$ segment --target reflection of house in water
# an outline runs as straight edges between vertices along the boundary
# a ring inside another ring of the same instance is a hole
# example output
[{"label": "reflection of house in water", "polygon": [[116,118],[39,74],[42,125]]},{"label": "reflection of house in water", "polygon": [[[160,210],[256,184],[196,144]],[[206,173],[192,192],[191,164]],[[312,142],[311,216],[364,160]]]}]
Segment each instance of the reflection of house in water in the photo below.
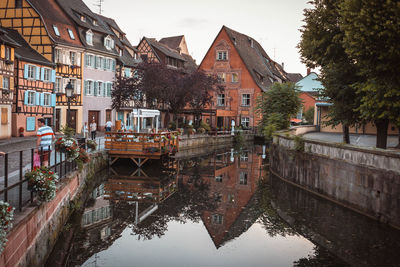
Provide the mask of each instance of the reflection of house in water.
[{"label": "reflection of house in water", "polygon": [[[207,181],[210,187],[210,197],[214,198],[217,203],[217,208],[212,211],[204,211],[201,216],[206,228],[216,247],[218,248],[228,241],[238,236],[249,228],[257,218],[257,216],[251,216],[246,208],[249,207],[257,187],[257,182],[262,176],[262,160],[255,149],[244,151],[236,156],[233,152],[218,153],[207,161],[200,163],[200,169],[208,169],[207,173],[201,172],[200,178]],[[184,182],[190,183],[193,178],[193,169],[185,171],[183,175]]]}]

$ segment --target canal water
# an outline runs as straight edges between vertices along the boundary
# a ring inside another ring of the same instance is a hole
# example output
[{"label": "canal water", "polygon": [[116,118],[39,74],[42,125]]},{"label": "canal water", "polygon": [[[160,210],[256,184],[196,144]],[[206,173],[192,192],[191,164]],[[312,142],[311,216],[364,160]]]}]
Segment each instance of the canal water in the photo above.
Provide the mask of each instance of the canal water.
[{"label": "canal water", "polygon": [[267,162],[261,146],[238,149],[225,149],[213,152],[207,155],[177,160],[164,160],[160,162],[152,162],[142,169],[136,169],[127,161],[113,166],[104,177],[99,176],[94,187],[88,194],[85,206],[68,227],[73,229],[70,243],[62,247],[64,258],[58,262],[68,266],[346,266],[400,266],[400,232],[292,186],[269,174]]}]

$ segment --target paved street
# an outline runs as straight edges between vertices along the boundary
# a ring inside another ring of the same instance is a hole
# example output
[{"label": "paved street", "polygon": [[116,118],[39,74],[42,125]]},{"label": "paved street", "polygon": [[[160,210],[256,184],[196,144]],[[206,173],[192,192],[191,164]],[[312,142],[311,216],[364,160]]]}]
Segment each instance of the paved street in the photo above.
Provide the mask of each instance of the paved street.
[{"label": "paved street", "polygon": [[[320,140],[329,142],[340,143],[342,142],[343,138],[341,133],[328,133],[315,132],[311,133],[308,133],[303,136],[308,139]],[[376,143],[376,136],[372,135],[363,135],[351,134],[350,137],[350,143],[353,145],[361,146],[366,147],[375,147]],[[387,143],[388,148],[392,148],[398,145],[398,136],[389,136],[388,139],[388,145]]]}]

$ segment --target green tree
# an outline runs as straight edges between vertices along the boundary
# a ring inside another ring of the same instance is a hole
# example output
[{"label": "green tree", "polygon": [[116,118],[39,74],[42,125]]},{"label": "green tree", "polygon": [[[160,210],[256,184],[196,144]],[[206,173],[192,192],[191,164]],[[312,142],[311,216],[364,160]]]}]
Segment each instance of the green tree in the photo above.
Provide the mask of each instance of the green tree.
[{"label": "green tree", "polygon": [[351,85],[359,81],[357,66],[354,63],[347,55],[343,45],[344,33],[340,27],[339,5],[340,1],[334,0],[315,0],[310,2],[314,8],[304,10],[305,24],[301,30],[302,34],[298,47],[300,51],[302,60],[308,67],[313,68],[319,67],[321,70],[320,80],[324,87],[320,92],[322,97],[328,98],[333,104],[329,110],[326,124],[336,126],[342,123],[343,131],[343,138],[344,142],[349,143],[349,127],[360,122],[359,115],[357,109],[360,97]]},{"label": "green tree", "polygon": [[314,114],[315,110],[314,107],[311,107],[304,112],[304,117],[306,120],[308,124],[313,124],[314,120]]},{"label": "green tree", "polygon": [[262,117],[260,125],[260,129],[268,139],[271,137],[274,131],[285,129],[290,126],[290,118],[296,114],[300,110],[302,103],[301,99],[299,97],[299,92],[294,83],[274,83],[269,90],[265,92],[258,98],[256,111],[263,116]]},{"label": "green tree", "polygon": [[360,70],[360,74],[365,77],[365,81],[359,82],[355,86],[362,95],[361,102],[359,109],[362,118],[369,120],[374,122],[377,128],[377,137],[376,146],[380,148],[386,148],[387,142],[387,132],[389,121],[392,121],[400,127],[400,77],[399,73],[400,67],[400,43],[399,39],[400,27],[400,2],[397,0],[342,0],[340,6],[341,22],[340,20],[341,29],[344,33],[344,38],[343,42],[346,52],[352,61],[356,63]]}]

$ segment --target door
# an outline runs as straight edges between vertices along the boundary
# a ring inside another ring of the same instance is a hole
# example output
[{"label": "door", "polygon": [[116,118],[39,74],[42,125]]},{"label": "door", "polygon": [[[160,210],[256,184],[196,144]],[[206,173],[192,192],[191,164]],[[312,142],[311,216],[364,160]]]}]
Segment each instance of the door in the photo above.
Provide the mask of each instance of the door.
[{"label": "door", "polygon": [[60,130],[60,109],[56,109],[56,117],[55,121],[56,120],[55,122],[56,132],[59,132]]},{"label": "door", "polygon": [[111,116],[112,115],[111,110],[106,110],[106,123],[108,121],[112,121]]},{"label": "door", "polygon": [[70,110],[70,115],[69,113],[70,118],[69,119],[69,123],[68,123],[70,128],[74,129],[76,133],[77,125],[76,126],[77,118],[77,110]]},{"label": "door", "polygon": [[224,117],[217,117],[217,127],[222,128],[224,125]]},{"label": "door", "polygon": [[88,124],[89,126],[93,119],[94,119],[96,123],[97,127],[97,132],[99,129],[99,113],[101,112],[97,111],[89,111],[88,114]]}]

